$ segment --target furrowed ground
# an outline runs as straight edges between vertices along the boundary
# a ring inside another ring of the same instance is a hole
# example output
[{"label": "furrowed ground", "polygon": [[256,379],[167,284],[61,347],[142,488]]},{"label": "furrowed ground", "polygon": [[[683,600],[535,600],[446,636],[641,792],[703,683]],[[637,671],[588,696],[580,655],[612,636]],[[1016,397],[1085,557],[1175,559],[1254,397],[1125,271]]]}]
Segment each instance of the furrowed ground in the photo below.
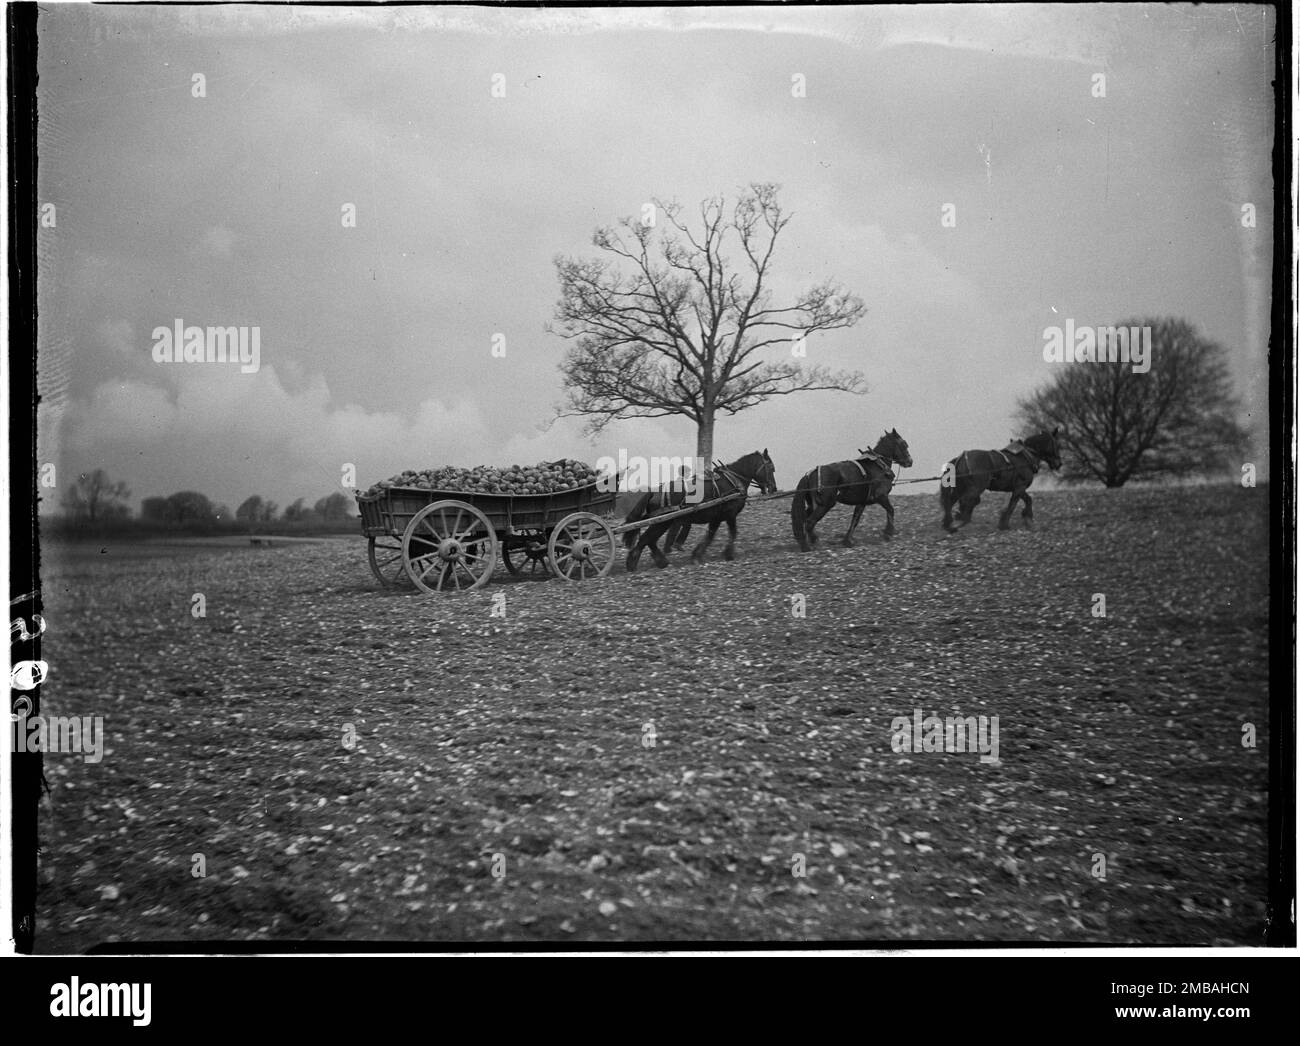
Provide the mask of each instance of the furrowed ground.
[{"label": "furrowed ground", "polygon": [[[456,597],[381,591],[367,569],[363,539],[268,549],[45,549],[47,714],[103,717],[108,743],[98,765],[73,754],[46,755],[50,793],[42,802],[38,950],[71,953],[103,942],[256,940],[909,942],[913,940],[1261,944],[1265,927],[1268,727],[1268,488],[1045,492],[1036,497],[1036,528],[998,533],[991,499],[958,537],[941,532],[934,496],[897,498],[899,538],[881,541],[882,512],[869,508],[855,550],[836,546],[851,510],[838,507],[822,525],[823,547],[801,555],[790,538],[787,500],[750,505],[742,517],[738,559],[692,568],[684,556],[595,582],[514,581],[502,569],[487,587]],[[968,753],[895,753],[890,722],[922,715],[998,716],[999,763]],[[206,617],[191,616],[193,594],[205,595]],[[1093,617],[1094,593],[1105,594],[1106,617]],[[794,595],[806,598],[805,617],[791,616]]]}]

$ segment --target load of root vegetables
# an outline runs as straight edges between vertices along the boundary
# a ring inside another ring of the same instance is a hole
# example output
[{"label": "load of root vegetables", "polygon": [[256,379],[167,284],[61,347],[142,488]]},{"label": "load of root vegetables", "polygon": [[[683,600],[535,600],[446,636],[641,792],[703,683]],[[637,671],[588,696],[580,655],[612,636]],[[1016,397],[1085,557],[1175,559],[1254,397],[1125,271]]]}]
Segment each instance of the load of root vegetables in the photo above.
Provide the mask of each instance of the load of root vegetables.
[{"label": "load of root vegetables", "polygon": [[590,484],[600,477],[600,473],[584,462],[568,458],[552,462],[542,462],[532,466],[515,465],[499,467],[481,465],[469,468],[446,465],[422,470],[409,470],[380,481],[368,489],[363,496],[373,497],[390,488],[396,487],[465,493],[484,493],[508,495],[545,494],[568,490]]}]

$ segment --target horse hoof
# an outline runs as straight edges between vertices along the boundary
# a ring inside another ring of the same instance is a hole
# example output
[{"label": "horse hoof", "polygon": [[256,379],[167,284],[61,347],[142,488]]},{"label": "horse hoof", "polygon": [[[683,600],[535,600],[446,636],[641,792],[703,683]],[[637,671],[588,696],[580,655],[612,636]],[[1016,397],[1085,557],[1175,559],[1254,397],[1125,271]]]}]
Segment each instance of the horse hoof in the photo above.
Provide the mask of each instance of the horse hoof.
[{"label": "horse hoof", "polygon": [[639,557],[629,554],[626,559],[625,564],[626,570],[629,572],[636,572]]},{"label": "horse hoof", "polygon": [[733,549],[728,548],[723,551],[723,559],[726,561],[734,561],[735,557],[735,553]]}]

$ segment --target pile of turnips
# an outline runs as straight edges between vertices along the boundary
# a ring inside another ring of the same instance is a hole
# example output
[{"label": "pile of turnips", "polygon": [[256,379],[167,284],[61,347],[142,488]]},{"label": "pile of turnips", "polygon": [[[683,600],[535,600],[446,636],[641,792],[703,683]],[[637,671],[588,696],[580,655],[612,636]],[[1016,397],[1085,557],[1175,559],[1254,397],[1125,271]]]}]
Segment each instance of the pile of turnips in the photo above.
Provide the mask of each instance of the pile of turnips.
[{"label": "pile of turnips", "polygon": [[462,493],[483,493],[509,495],[549,494],[587,485],[599,479],[601,474],[586,463],[571,458],[553,462],[543,462],[533,466],[512,465],[507,467],[479,466],[472,468],[445,466],[420,471],[409,470],[379,482],[367,490],[363,496],[373,497],[390,488],[399,487]]}]

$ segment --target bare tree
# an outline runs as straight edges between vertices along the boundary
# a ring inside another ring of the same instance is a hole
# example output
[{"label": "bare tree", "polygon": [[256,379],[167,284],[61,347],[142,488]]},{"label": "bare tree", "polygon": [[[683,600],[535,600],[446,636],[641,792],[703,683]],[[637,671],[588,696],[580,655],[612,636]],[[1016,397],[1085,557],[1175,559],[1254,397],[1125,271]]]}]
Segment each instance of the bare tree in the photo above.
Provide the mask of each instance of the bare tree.
[{"label": "bare tree", "polygon": [[[715,419],[719,413],[732,415],[774,396],[814,390],[866,391],[862,374],[801,366],[793,349],[814,333],[853,326],[865,312],[863,301],[828,280],[804,292],[791,304],[780,308],[771,302],[770,267],[778,237],[791,218],[779,206],[775,184],[751,184],[728,211],[721,195],[701,202],[698,233],[688,227],[679,204],[653,201],[666,226],[657,238],[654,223],[626,218],[616,227],[598,228],[591,242],[609,258],[555,258],[562,293],[550,331],[573,342],[561,366],[568,401],[556,416],[586,416],[588,433],[597,433],[612,421],[631,417],[686,416],[697,424],[697,455],[712,460]],[[759,354],[780,345],[784,359]]]},{"label": "bare tree", "polygon": [[1239,461],[1248,437],[1235,418],[1239,411],[1222,347],[1201,337],[1193,326],[1179,319],[1127,321],[1121,327],[1151,328],[1150,371],[1139,374],[1128,362],[1077,362],[1063,365],[1052,382],[1018,404],[1023,431],[1049,430],[1061,426],[1062,476],[1068,480],[1098,479],[1108,487],[1118,487],[1132,479],[1214,472]]},{"label": "bare tree", "polygon": [[123,481],[112,481],[104,469],[96,469],[91,472],[81,474],[65,492],[62,498],[62,505],[69,516],[77,520],[84,520],[92,524],[104,516],[120,516],[126,507],[119,504],[130,497],[131,491]]}]

